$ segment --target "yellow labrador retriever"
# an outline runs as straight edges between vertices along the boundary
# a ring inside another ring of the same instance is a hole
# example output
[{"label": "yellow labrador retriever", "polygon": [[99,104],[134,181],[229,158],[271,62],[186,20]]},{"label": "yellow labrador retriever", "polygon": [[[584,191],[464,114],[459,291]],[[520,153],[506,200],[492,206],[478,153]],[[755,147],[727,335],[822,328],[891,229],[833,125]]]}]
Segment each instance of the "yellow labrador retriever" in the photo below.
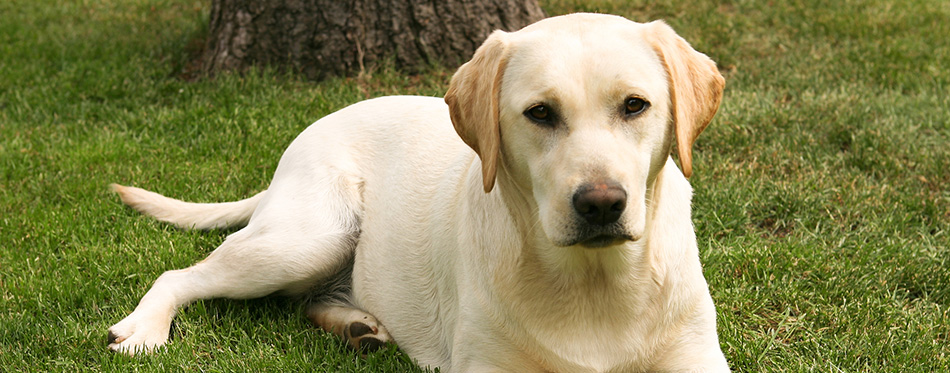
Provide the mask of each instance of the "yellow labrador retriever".
[{"label": "yellow labrador retriever", "polygon": [[[171,320],[180,306],[204,297],[251,298],[276,293],[302,294],[321,290],[332,293],[313,306],[308,316],[321,327],[344,338],[355,348],[373,348],[393,341],[420,365],[455,372],[497,371],[541,372],[729,370],[718,343],[715,310],[700,265],[690,213],[691,144],[716,113],[725,83],[712,60],[695,50],[663,22],[640,24],[614,15],[576,14],[546,19],[514,33],[495,31],[453,77],[444,101],[426,97],[385,97],[357,103],[317,121],[297,137],[283,155],[268,190],[246,200],[215,204],[186,203],[136,188],[113,186],[125,203],[149,215],[184,228],[205,229],[247,225],[231,235],[207,259],[187,269],[164,272],[130,315],[109,329],[110,349],[131,353],[147,352],[166,343]],[[682,172],[670,157],[674,138]]]}]

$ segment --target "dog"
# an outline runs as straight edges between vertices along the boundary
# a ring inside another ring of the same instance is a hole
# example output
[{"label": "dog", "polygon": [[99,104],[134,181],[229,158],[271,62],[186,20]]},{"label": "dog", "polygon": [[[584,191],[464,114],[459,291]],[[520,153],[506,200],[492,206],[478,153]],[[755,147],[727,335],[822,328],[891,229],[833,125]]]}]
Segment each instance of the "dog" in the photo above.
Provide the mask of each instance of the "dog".
[{"label": "dog", "polygon": [[[692,144],[717,112],[725,82],[712,60],[694,49],[663,22],[637,23],[615,15],[573,14],[545,19],[515,32],[495,31],[455,73],[444,98],[393,96],[362,101],[318,120],[299,135],[282,156],[268,189],[250,198],[229,203],[187,203],[133,187],[112,185],[124,202],[140,212],[189,230],[240,227],[204,260],[189,268],[162,273],[131,314],[109,329],[109,348],[130,354],[145,353],[165,344],[176,309],[196,300],[219,297],[245,299],[273,294],[335,293],[309,308],[310,320],[358,349],[373,349],[394,342],[419,365],[449,372],[728,371],[718,340],[715,309],[703,274],[691,220]],[[679,168],[672,157],[674,139]]]}]

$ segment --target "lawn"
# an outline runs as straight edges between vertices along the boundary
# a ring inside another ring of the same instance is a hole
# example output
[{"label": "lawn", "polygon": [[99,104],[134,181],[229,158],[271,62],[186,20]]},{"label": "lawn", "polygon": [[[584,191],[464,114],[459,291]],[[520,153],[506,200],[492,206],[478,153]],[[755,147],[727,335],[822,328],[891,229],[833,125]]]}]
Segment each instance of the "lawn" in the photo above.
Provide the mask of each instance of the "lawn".
[{"label": "lawn", "polygon": [[[541,2],[550,15],[584,10],[607,12],[642,21],[663,18],[702,51],[718,62],[728,82],[722,107],[694,150],[694,220],[707,279],[718,309],[720,342],[733,368],[740,371],[950,371],[950,39],[950,1],[816,1],[684,1],[554,0]],[[130,312],[160,272],[201,261],[229,232],[186,232],[152,221],[122,206],[106,185],[113,182],[132,184],[190,201],[220,201],[244,198],[266,187],[282,150],[313,120],[361,99],[392,94],[442,95],[452,71],[435,68],[414,77],[383,66],[360,78],[339,78],[317,83],[269,70],[191,81],[186,79],[191,54],[207,28],[208,1],[167,0],[91,1],[0,1],[0,371],[408,371],[414,369],[408,357],[393,349],[362,358],[307,323],[301,301],[276,297],[247,301],[211,300],[194,303],[175,319],[172,343],[158,355],[131,358],[106,349],[106,329]]]}]

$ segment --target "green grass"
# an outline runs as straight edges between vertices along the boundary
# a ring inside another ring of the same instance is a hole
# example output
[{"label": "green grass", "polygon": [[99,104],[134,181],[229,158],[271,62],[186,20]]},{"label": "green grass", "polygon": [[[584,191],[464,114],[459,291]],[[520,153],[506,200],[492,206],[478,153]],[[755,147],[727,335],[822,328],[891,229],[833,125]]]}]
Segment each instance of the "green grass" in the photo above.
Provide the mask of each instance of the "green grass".
[{"label": "green grass", "polygon": [[[720,114],[699,140],[694,155],[694,215],[705,271],[718,310],[721,346],[734,369],[744,371],[945,371],[950,369],[950,45],[950,3],[943,1],[840,1],[833,6],[814,0],[771,2],[556,0],[542,2],[550,15],[576,11],[605,11],[644,21],[662,17],[702,51],[719,61],[728,82]],[[194,43],[207,30],[207,0],[52,1],[0,1],[0,366],[7,371],[89,370],[196,371],[408,371],[412,361],[394,349],[362,359],[308,325],[299,302],[276,297],[250,301],[211,300],[194,303],[176,319],[173,342],[160,354],[135,359],[111,353],[105,347],[105,330],[128,313],[162,270],[187,266],[201,259],[224,238],[226,232],[183,232],[140,216],[122,206],[106,187],[109,182],[129,183],[194,201],[234,200],[264,189],[282,151],[295,135],[315,119],[361,99],[391,94],[442,95],[451,72],[437,69],[416,77],[382,68],[365,77],[312,83],[268,71],[190,82],[181,79]]]}]

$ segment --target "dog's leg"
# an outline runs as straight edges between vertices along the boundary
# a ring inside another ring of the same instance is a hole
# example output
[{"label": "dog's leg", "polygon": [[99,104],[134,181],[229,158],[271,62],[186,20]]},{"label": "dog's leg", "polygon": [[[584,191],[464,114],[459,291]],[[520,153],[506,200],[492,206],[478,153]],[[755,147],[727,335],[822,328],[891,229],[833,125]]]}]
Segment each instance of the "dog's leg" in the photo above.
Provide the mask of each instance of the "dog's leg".
[{"label": "dog's leg", "polygon": [[[169,328],[178,308],[199,299],[220,298],[244,299],[261,297],[278,291],[295,292],[302,291],[338,269],[345,260],[345,254],[339,253],[343,260],[325,260],[321,263],[314,263],[315,259],[298,261],[303,258],[288,257],[286,245],[280,249],[267,247],[267,237],[236,238],[232,236],[205,260],[189,268],[166,272],[158,278],[130,315],[109,329],[109,348],[131,354],[146,352],[164,344],[168,338]],[[334,251],[353,245],[345,242],[328,243]],[[346,239],[336,241],[352,241]]]},{"label": "dog's leg", "polygon": [[308,311],[308,318],[316,325],[324,330],[340,337],[352,348],[363,353],[377,350],[392,342],[392,339],[384,326],[372,315],[364,311],[351,306],[326,303],[312,305]]},{"label": "dog's leg", "polygon": [[323,239],[325,251],[336,251],[335,255],[317,258],[311,253],[307,255],[306,250],[321,251],[321,249],[297,243],[277,242],[280,248],[272,247],[274,238],[269,236],[249,237],[236,233],[217,249],[205,260],[189,268],[165,272],[158,279],[130,315],[109,329],[109,348],[130,353],[146,352],[164,344],[168,338],[170,324],[178,308],[199,299],[218,298],[246,299],[259,297],[280,291],[293,293],[303,291],[339,269],[346,263],[346,251],[352,247],[351,238]]},{"label": "dog's leg", "polygon": [[315,183],[309,186],[322,192],[308,195],[297,193],[272,193],[273,190],[282,191],[279,185],[271,191],[247,227],[233,234],[203,261],[189,268],[165,272],[158,279],[130,315],[109,329],[108,341],[110,349],[131,354],[149,351],[166,343],[171,322],[178,308],[196,300],[221,297],[239,299],[260,297],[276,292],[300,294],[331,277],[350,263],[358,232],[358,193],[350,193],[357,188],[348,188],[342,183],[319,185]]}]

